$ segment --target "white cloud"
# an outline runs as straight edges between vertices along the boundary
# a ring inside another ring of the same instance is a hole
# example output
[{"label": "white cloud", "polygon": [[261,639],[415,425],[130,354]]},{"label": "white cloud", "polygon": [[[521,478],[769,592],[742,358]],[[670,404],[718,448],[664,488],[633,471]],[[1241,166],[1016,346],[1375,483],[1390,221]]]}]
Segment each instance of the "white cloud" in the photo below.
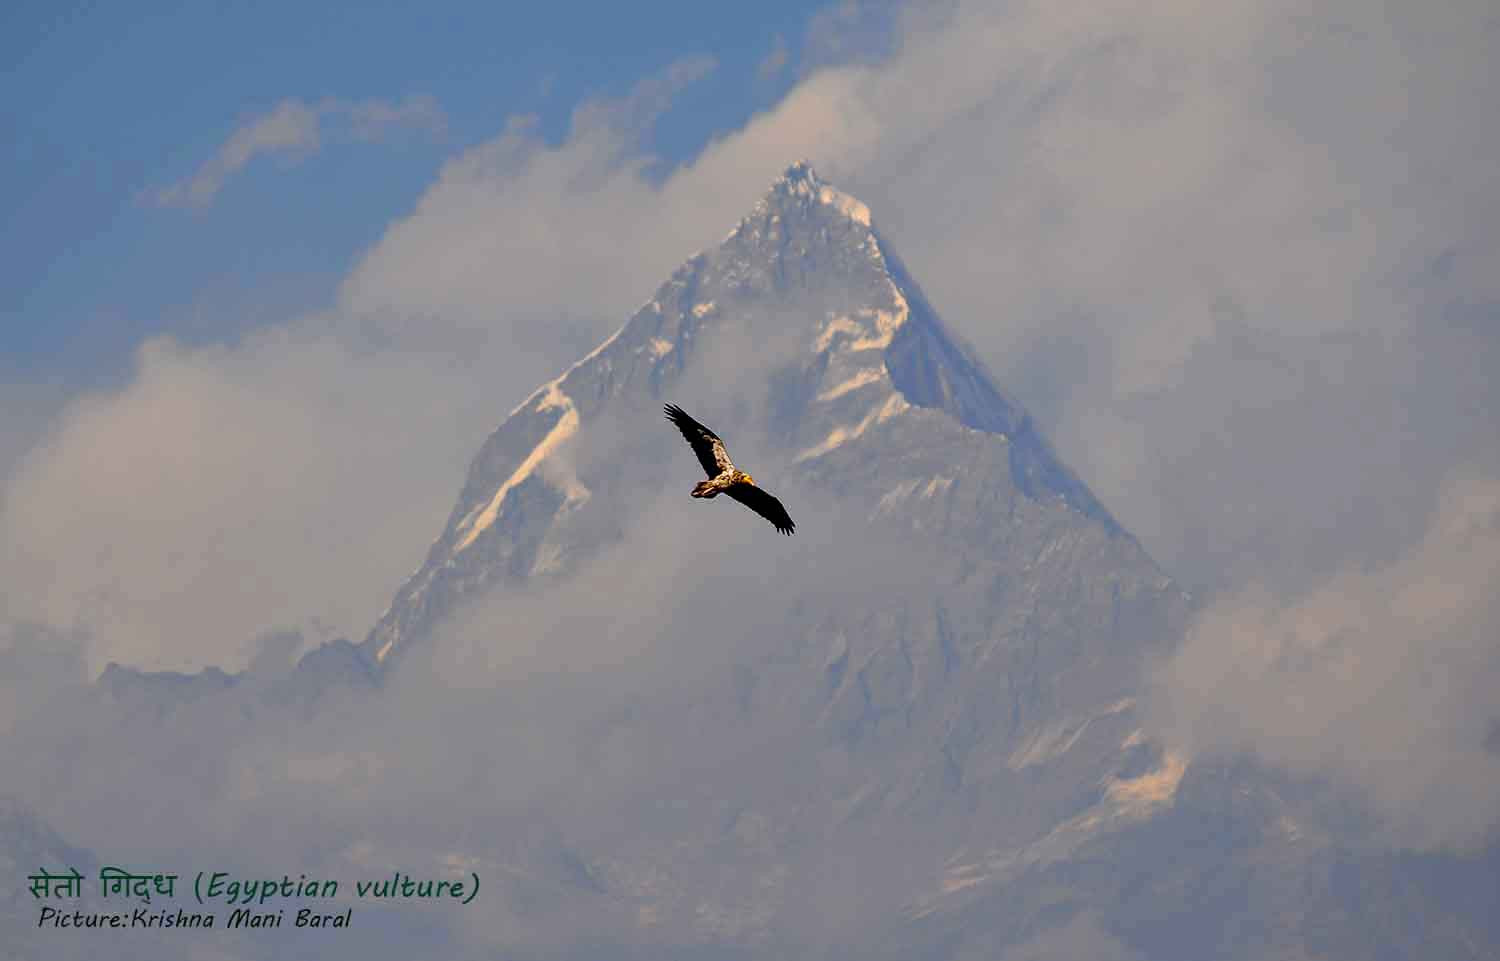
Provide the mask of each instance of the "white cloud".
[{"label": "white cloud", "polygon": [[[639,148],[645,132],[677,91],[712,68],[712,60],[694,59],[672,65],[619,100],[585,103],[575,111],[567,141],[551,149],[537,135],[533,117],[513,117],[501,135],[450,160],[410,216],[397,221],[344,282],[341,305],[351,313],[386,316],[400,331],[438,316],[445,323],[526,337],[556,337],[548,328],[555,315],[586,318],[592,341],[619,324],[635,302],[706,239],[696,228],[709,222],[727,224],[737,213],[722,203],[703,217],[670,208],[644,174],[652,159]],[[764,176],[743,183],[733,196],[748,204],[763,186]]]},{"label": "white cloud", "polygon": [[1367,788],[1395,825],[1385,838],[1415,845],[1472,843],[1494,828],[1500,807],[1500,759],[1484,743],[1500,711],[1493,694],[1500,680],[1500,478],[1461,472],[1447,485],[1423,538],[1406,554],[1382,568],[1344,570],[1314,588],[1285,597],[1260,586],[1221,599],[1202,613],[1182,646],[1158,674],[1155,708],[1160,725],[1173,739],[1199,751],[1248,751],[1311,774],[1335,773]]},{"label": "white cloud", "polygon": [[361,635],[444,518],[465,463],[493,416],[479,404],[477,381],[420,355],[371,354],[306,329],[263,334],[233,348],[189,349],[161,339],[141,348],[134,378],[123,390],[78,399],[18,465],[0,503],[0,566],[7,616],[88,634],[92,670],[111,659],[150,668],[238,667],[247,661],[253,636],[273,627],[300,627],[316,638],[319,622],[346,633]]},{"label": "white cloud", "polygon": [[325,138],[378,141],[405,127],[440,135],[446,124],[441,110],[431,98],[416,96],[393,102],[371,99],[356,101],[328,98],[312,103],[296,98],[284,99],[268,112],[246,122],[188,179],[148,193],[153,203],[163,206],[203,208],[211,204],[226,181],[260,155],[303,156],[320,151]]}]

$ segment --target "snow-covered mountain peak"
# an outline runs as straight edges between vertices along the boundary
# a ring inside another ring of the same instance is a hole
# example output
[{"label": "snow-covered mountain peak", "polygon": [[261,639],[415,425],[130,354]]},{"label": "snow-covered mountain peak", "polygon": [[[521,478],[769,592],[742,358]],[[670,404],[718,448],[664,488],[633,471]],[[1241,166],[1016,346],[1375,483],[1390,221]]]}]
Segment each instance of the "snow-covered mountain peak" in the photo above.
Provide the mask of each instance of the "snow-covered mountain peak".
[{"label": "snow-covered mountain peak", "polygon": [[[727,236],[726,241],[732,239],[758,221],[769,218],[773,222],[789,217],[832,215],[869,230],[874,228],[870,208],[858,199],[822,179],[807,161],[803,160],[790,165],[751,210]],[[858,245],[878,257],[879,242],[872,236],[857,238]]]},{"label": "snow-covered mountain peak", "polygon": [[[678,400],[733,441],[833,485],[850,463],[897,455],[886,450],[920,436],[930,443],[964,443],[965,430],[997,437],[1007,454],[1010,482],[1022,497],[1053,501],[1115,529],[1106,512],[1051,451],[1021,408],[994,386],[981,364],[946,328],[861,202],[825,181],[805,161],[792,164],[721,243],[687,259],[615,333],[512,410],[476,455],[455,509],[421,569],[404,585],[364,646],[369,656],[382,664],[412,636],[426,631],[460,597],[478,592],[492,582],[560,572],[599,547],[567,533],[578,516],[608,510],[609,491],[621,489],[619,476],[590,473],[591,424],[607,417],[613,426],[603,442],[619,444],[618,430],[642,431],[642,444],[664,440],[657,421],[662,400]],[[947,489],[925,474],[901,480],[915,491]]]},{"label": "snow-covered mountain peak", "polygon": [[778,199],[794,199],[805,202],[813,202],[830,207],[846,217],[866,227],[872,226],[870,210],[865,204],[822,180],[807,160],[800,160],[790,166],[773,185],[767,199],[768,203],[774,205]]},{"label": "snow-covered mountain peak", "polygon": [[803,159],[792,163],[772,184],[766,198],[768,202],[775,202],[771,199],[778,195],[808,198],[815,196],[824,184],[809,161]]}]

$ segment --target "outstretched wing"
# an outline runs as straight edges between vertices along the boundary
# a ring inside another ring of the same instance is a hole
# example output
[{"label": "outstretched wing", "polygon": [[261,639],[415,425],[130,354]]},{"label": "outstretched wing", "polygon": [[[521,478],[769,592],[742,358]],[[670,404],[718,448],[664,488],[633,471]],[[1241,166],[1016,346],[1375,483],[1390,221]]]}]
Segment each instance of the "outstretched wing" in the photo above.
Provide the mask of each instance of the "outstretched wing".
[{"label": "outstretched wing", "polygon": [[691,447],[708,476],[713,478],[726,471],[734,468],[721,440],[715,433],[694,419],[676,405],[667,404],[664,408],[667,419],[676,425]]},{"label": "outstretched wing", "polygon": [[777,498],[756,485],[741,482],[730,485],[724,493],[770,521],[778,531],[790,536],[795,528],[794,523],[781,503]]}]

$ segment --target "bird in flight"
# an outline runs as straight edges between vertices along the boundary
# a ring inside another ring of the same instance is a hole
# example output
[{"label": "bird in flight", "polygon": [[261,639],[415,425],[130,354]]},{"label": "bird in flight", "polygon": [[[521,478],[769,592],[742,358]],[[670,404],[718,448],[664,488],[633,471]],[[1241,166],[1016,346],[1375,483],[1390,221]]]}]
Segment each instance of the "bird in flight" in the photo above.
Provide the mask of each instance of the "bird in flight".
[{"label": "bird in flight", "polygon": [[780,501],[757,485],[752,477],[736,468],[718,435],[694,419],[676,405],[667,404],[664,408],[667,419],[677,426],[706,472],[709,480],[697,483],[690,495],[696,498],[711,498],[723,493],[770,521],[778,532],[788,535],[793,533],[795,525]]}]

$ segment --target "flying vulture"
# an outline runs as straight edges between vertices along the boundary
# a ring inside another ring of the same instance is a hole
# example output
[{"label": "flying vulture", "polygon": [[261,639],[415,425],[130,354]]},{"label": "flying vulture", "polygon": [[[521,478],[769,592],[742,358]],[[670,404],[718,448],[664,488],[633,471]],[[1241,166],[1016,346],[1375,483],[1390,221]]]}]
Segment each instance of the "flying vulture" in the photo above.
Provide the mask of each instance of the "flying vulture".
[{"label": "flying vulture", "polygon": [[668,404],[664,408],[667,419],[678,427],[710,479],[699,483],[691,490],[691,496],[697,498],[711,498],[723,493],[770,521],[778,532],[791,536],[796,526],[778,499],[758,486],[752,477],[736,468],[718,435],[694,419],[676,405]]}]

